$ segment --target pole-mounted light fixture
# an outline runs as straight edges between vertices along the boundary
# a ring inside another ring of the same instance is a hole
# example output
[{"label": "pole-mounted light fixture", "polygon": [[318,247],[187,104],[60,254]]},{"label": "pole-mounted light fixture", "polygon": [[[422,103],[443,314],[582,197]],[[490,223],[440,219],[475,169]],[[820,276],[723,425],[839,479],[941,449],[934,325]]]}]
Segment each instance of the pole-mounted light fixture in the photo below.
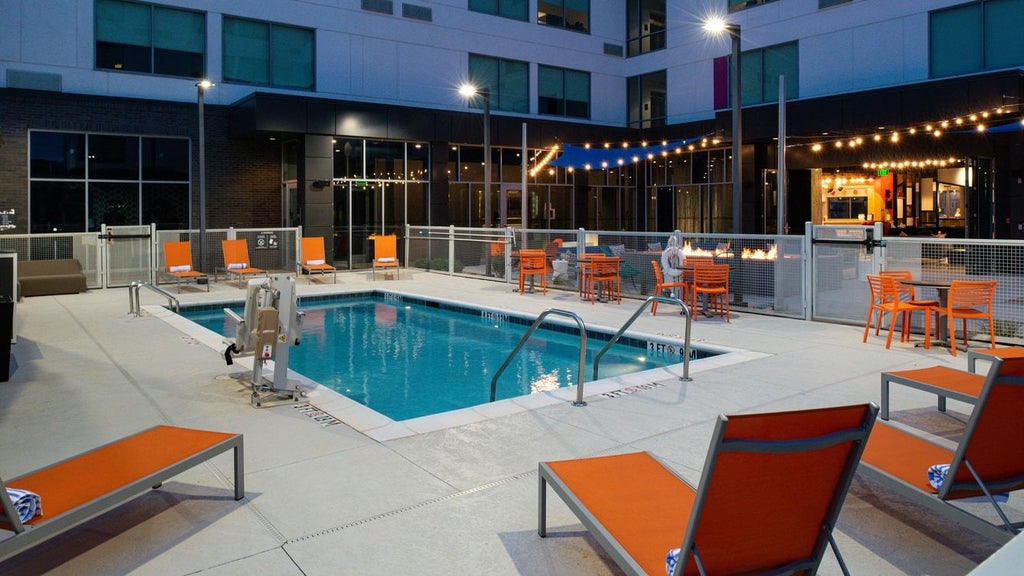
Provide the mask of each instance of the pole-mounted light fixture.
[{"label": "pole-mounted light fixture", "polygon": [[479,88],[472,84],[466,83],[459,87],[459,92],[466,100],[471,100],[478,96],[483,99],[483,122],[484,172],[484,226],[489,228],[492,224],[490,187],[491,189],[491,155],[490,132],[490,93],[487,87]]},{"label": "pole-mounted light fixture", "polygon": [[742,115],[741,90],[740,59],[741,48],[741,27],[737,24],[728,23],[720,18],[711,18],[706,20],[703,27],[705,31],[711,34],[719,34],[726,33],[731,36],[732,52],[730,60],[730,78],[732,117],[732,142],[733,216],[733,232],[737,234],[741,233],[742,225]]},{"label": "pole-mounted light fixture", "polygon": [[199,175],[199,234],[200,270],[207,271],[206,262],[206,193],[205,170],[205,129],[204,96],[206,91],[216,85],[208,79],[202,79],[194,84],[197,88],[198,112],[198,131],[199,163],[198,167]]}]

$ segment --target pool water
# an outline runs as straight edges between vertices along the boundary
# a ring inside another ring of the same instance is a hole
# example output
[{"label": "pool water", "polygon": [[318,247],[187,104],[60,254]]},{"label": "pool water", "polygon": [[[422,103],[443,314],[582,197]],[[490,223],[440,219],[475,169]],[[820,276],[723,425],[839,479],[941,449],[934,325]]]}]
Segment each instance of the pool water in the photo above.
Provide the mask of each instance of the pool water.
[{"label": "pool water", "polygon": [[[490,381],[532,322],[493,311],[446,305],[390,295],[375,294],[318,300],[304,299],[299,307],[305,314],[301,345],[291,348],[289,362],[291,369],[396,421],[487,403],[490,398]],[[572,385],[577,381],[579,337],[565,329],[546,329],[547,323],[537,330],[501,376],[497,384],[496,399],[505,399]],[[599,376],[606,378],[681,362],[677,353],[664,354],[665,346],[654,346],[659,357],[649,358],[648,343],[624,337],[602,356]],[[220,308],[182,309],[182,316],[226,336],[234,337],[235,327]],[[584,380],[591,378],[593,356],[611,339],[589,331]],[[242,305],[231,307],[241,316]]]}]

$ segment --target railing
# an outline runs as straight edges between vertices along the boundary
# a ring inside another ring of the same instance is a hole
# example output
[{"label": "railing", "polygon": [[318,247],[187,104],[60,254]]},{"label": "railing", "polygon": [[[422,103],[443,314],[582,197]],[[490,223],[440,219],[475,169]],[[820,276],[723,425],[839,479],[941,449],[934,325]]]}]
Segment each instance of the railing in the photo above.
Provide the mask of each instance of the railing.
[{"label": "railing", "polygon": [[141,315],[140,292],[141,287],[145,287],[167,298],[169,304],[175,312],[179,312],[180,308],[180,303],[174,295],[146,281],[133,281],[129,287],[129,295],[130,313],[139,316]]},{"label": "railing", "polygon": [[577,396],[572,406],[583,406],[587,404],[583,400],[583,393],[585,374],[585,362],[587,335],[585,325],[580,316],[573,312],[557,309],[547,309],[533,323],[501,366],[496,372],[491,381],[490,401],[494,402],[496,398],[496,387],[498,379],[524,345],[548,315],[553,314],[569,317],[575,320],[579,328],[580,334],[580,341],[578,371]]},{"label": "railing", "polygon": [[689,374],[689,367],[691,347],[691,326],[692,320],[690,308],[679,299],[656,295],[648,298],[620,328],[616,333],[594,357],[593,366],[593,380],[597,380],[599,376],[599,363],[601,358],[609,348],[617,342],[623,334],[643,312],[655,302],[674,304],[680,305],[686,318],[685,329],[683,371],[682,381],[691,381]]}]

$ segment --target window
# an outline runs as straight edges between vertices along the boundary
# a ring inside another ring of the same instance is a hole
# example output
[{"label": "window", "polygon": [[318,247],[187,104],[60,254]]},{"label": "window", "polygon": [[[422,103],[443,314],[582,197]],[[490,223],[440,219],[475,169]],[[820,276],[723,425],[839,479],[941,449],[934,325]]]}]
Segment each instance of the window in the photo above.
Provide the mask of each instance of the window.
[{"label": "window", "polygon": [[648,128],[665,126],[666,116],[666,71],[661,71],[628,78],[627,83],[629,122],[630,128]]},{"label": "window", "polygon": [[538,69],[538,113],[542,114],[582,118],[590,118],[590,74],[585,72],[540,65]]},{"label": "window", "polygon": [[103,225],[133,225],[155,223],[161,229],[189,228],[190,176],[190,148],[188,139],[31,131],[29,153],[30,157],[29,228],[31,233],[97,231]]},{"label": "window", "polygon": [[929,25],[930,73],[933,78],[972,73],[987,70],[1017,67],[1024,64],[1024,37],[1019,33],[1024,24],[1024,0],[985,0],[930,13]]},{"label": "window", "polygon": [[314,53],[314,31],[307,29],[225,16],[223,24],[223,71],[225,81],[231,81],[287,88],[310,89],[315,88]]},{"label": "window", "polygon": [[528,0],[469,0],[469,10],[524,21],[528,20]]},{"label": "window", "polygon": [[584,32],[589,32],[590,0],[538,0],[537,7],[538,11],[537,20],[539,24],[564,28]]},{"label": "window", "polygon": [[[740,63],[742,104],[747,105],[774,102],[778,102],[779,77],[784,75],[786,83],[786,99],[796,99],[799,95],[799,54],[797,41],[745,52],[741,54]],[[720,109],[730,107],[728,56],[717,60],[714,67],[715,81],[715,108]]]},{"label": "window", "polygon": [[665,48],[665,37],[666,23],[665,0],[627,0],[627,25],[628,55],[633,56]]},{"label": "window", "polygon": [[159,74],[192,78],[205,77],[205,15],[201,13],[165,7],[118,0],[95,0],[95,30],[96,38],[95,55],[97,68]]},{"label": "window", "polygon": [[775,0],[729,0],[729,11],[733,12],[753,7],[759,5],[774,1]]},{"label": "window", "polygon": [[852,1],[850,0],[819,0],[819,9],[833,6]]},{"label": "window", "polygon": [[[529,113],[529,64],[525,62],[501,59],[478,55],[469,54],[469,77],[475,86],[488,88],[491,108],[495,110],[523,113]],[[473,104],[482,106],[482,102]]]}]

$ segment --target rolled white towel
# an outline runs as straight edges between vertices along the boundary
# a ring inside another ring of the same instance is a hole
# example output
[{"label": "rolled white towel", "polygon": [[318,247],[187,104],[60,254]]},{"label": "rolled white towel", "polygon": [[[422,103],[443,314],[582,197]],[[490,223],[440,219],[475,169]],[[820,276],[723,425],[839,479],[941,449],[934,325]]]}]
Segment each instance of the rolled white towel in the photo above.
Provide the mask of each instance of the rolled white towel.
[{"label": "rolled white towel", "polygon": [[171,266],[168,270],[172,273],[178,273],[187,272],[191,271],[191,265],[181,265],[179,266]]},{"label": "rolled white towel", "polygon": [[309,260],[305,263],[309,266],[316,266],[325,264],[325,260],[323,259],[312,259],[314,260]]},{"label": "rolled white towel", "polygon": [[230,263],[226,266],[228,270],[234,270],[243,269],[248,267],[248,263]]},{"label": "rolled white towel", "polygon": [[21,522],[25,523],[34,517],[43,515],[40,496],[32,492],[15,488],[6,488],[7,494],[12,502]]},{"label": "rolled white towel", "polygon": [[382,263],[388,263],[395,262],[397,258],[389,257],[383,257],[377,259],[377,262]]}]

